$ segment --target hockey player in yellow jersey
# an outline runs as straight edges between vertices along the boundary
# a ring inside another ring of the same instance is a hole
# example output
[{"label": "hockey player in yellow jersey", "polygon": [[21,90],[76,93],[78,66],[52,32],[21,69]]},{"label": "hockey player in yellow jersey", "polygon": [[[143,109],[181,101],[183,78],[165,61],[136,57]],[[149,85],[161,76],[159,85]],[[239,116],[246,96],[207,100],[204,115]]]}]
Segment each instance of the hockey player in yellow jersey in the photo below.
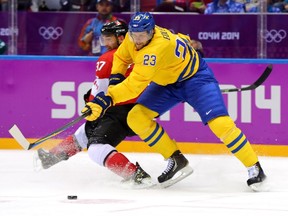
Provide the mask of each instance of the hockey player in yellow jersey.
[{"label": "hockey player in yellow jersey", "polygon": [[[107,93],[99,93],[83,110],[91,109],[92,113],[86,119],[92,121],[102,116],[106,109],[115,104],[139,96],[138,103],[129,113],[127,119],[128,124],[135,133],[156,152],[162,154],[164,158],[168,160],[168,166],[158,178],[159,183],[169,186],[188,176],[193,171],[187,160],[179,150],[176,144],[155,119],[179,103],[185,102],[192,106],[199,114],[204,125],[208,125],[211,130],[243,164],[248,170],[248,177],[247,184],[254,190],[258,190],[266,177],[255,153],[245,135],[235,124],[228,113],[217,81],[205,61],[190,45],[190,37],[180,34],[173,34],[167,29],[157,26],[152,15],[148,12],[138,12],[131,17],[129,24],[129,32],[120,46],[114,56],[112,72],[110,79],[120,83],[109,87]],[[130,63],[134,63],[134,69],[126,80],[123,75]]]}]

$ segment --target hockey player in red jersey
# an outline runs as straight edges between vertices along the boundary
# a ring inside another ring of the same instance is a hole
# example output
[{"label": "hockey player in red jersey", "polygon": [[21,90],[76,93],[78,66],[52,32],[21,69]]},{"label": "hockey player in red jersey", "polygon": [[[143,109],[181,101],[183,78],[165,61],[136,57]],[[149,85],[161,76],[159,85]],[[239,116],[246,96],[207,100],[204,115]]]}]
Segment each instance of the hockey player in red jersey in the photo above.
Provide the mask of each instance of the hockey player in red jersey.
[{"label": "hockey player in red jersey", "polygon": [[[87,148],[89,157],[95,162],[101,166],[107,167],[111,171],[120,176],[125,180],[129,180],[137,185],[146,185],[150,186],[152,183],[150,175],[143,170],[138,163],[135,164],[131,162],[121,153],[114,148],[128,136],[133,136],[136,134],[128,127],[126,119],[128,113],[134,105],[136,99],[134,99],[117,105],[107,110],[106,114],[101,118],[92,122],[87,122],[78,128],[78,129],[74,134],[69,136],[48,152],[43,149],[39,149],[35,157],[36,164],[42,166],[42,168],[47,169],[52,166],[63,160],[65,160],[81,151],[83,149]],[[116,78],[109,80],[110,77],[114,53],[123,40],[128,29],[126,23],[122,21],[117,20],[104,25],[101,30],[102,37],[101,38],[102,42],[106,47],[108,51],[99,57],[96,63],[96,78],[91,89],[84,95],[84,99],[87,103],[97,94],[102,91],[106,92],[108,85],[113,85],[123,81]],[[127,69],[126,77],[128,76],[131,70]]]}]

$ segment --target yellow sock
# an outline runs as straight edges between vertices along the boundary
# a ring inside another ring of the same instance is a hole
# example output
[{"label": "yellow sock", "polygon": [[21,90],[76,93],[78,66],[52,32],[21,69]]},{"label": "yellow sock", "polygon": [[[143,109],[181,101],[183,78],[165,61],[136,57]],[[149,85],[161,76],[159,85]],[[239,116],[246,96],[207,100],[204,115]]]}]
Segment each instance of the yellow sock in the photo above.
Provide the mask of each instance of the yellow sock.
[{"label": "yellow sock", "polygon": [[247,139],[246,137],[239,128],[237,128],[233,120],[228,116],[221,116],[210,121],[208,124],[213,133],[225,144],[232,154],[233,154],[242,162],[244,166],[249,167],[254,165],[258,160],[258,158],[250,143]]},{"label": "yellow sock", "polygon": [[146,143],[156,152],[160,153],[167,160],[178,148],[176,144],[168,135],[165,131],[157,122],[153,120],[159,114],[139,104],[137,104],[129,113],[127,118],[127,122],[130,128]]}]

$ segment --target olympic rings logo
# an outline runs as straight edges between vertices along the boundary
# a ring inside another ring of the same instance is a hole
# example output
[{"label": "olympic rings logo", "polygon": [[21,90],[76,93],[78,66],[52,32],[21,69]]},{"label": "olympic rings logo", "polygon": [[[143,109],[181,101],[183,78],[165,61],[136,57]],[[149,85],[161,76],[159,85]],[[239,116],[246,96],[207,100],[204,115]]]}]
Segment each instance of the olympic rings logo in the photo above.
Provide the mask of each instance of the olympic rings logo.
[{"label": "olympic rings logo", "polygon": [[274,29],[273,29],[269,31],[267,30],[266,29],[262,36],[262,38],[264,38],[265,39],[267,43],[273,43],[271,42],[280,43],[287,35],[286,31],[282,29],[278,31]]},{"label": "olympic rings logo", "polygon": [[45,39],[48,40],[50,39],[55,40],[59,38],[63,33],[63,29],[61,27],[57,27],[55,28],[50,26],[48,27],[41,26],[38,31],[41,36]]}]

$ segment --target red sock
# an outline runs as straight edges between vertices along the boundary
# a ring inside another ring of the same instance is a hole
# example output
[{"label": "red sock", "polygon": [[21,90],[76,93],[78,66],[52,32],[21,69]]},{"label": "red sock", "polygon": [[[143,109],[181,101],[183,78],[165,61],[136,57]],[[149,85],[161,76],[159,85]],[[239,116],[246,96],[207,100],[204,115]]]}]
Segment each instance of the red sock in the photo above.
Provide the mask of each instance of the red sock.
[{"label": "red sock", "polygon": [[136,170],[137,169],[135,165],[128,160],[124,155],[118,152],[112,152],[107,158],[105,162],[105,167],[106,167],[113,172],[118,175],[124,178],[125,179],[129,178]]},{"label": "red sock", "polygon": [[70,157],[81,151],[81,148],[76,141],[72,135],[71,135],[67,137],[64,140],[56,146],[50,150],[50,152],[57,155],[61,155],[65,154],[69,157]]}]

